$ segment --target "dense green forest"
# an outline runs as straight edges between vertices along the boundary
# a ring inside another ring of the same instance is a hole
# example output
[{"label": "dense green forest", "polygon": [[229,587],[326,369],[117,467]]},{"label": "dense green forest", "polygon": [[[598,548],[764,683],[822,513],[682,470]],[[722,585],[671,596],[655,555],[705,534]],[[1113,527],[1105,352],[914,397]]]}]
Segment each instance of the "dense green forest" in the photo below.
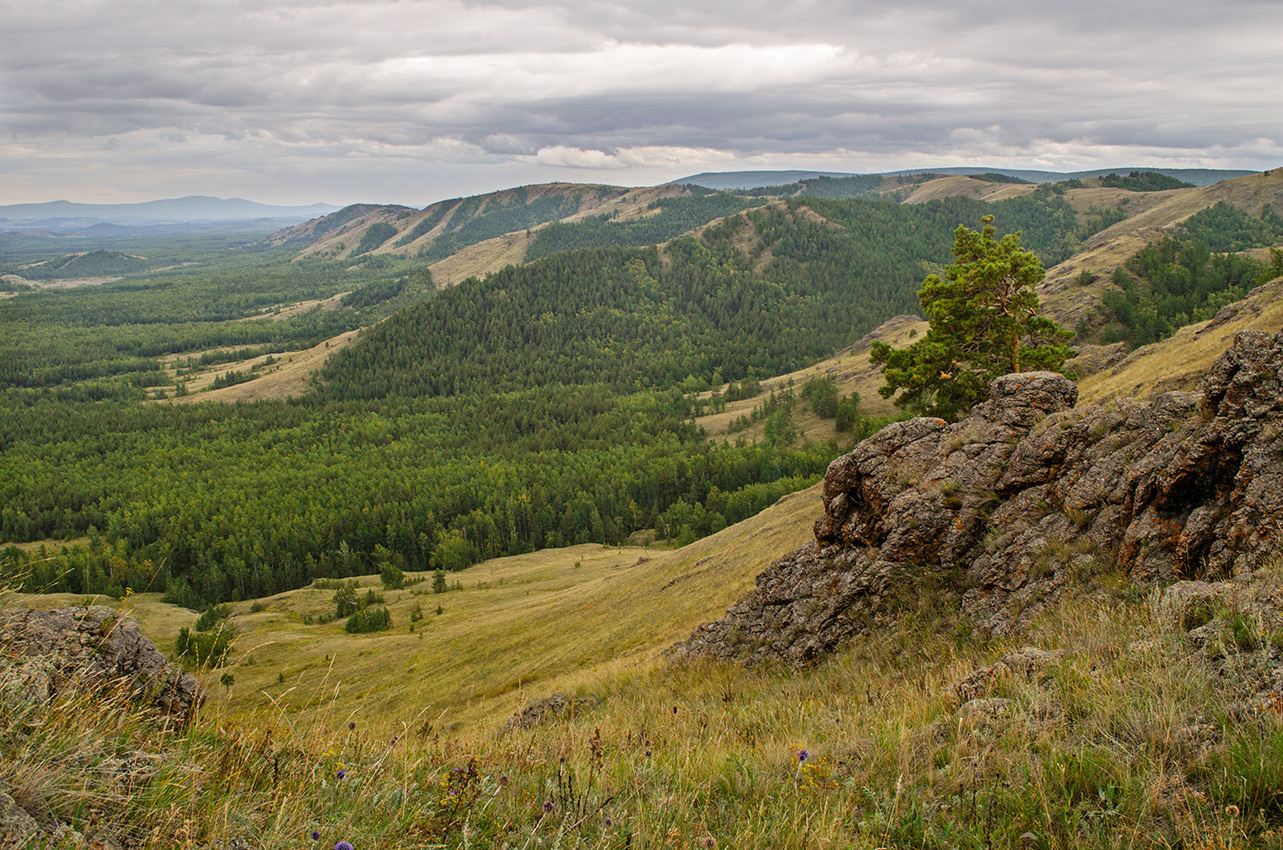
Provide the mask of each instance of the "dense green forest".
[{"label": "dense green forest", "polygon": [[[192,605],[264,595],[310,581],[377,571],[390,559],[404,569],[460,569],[482,558],[589,541],[619,543],[634,531],[656,527],[682,541],[748,517],[784,493],[815,481],[839,450],[837,444],[797,445],[784,410],[770,440],[754,445],[711,444],[695,427],[693,393],[734,379],[739,387],[828,355],[892,315],[912,311],[923,274],[948,259],[953,229],[992,211],[1004,230],[1024,229],[1026,244],[1055,256],[1068,248],[1081,224],[1059,198],[1049,195],[991,204],[959,199],[908,207],[885,201],[798,199],[731,219],[665,247],[605,247],[561,253],[435,294],[421,262],[348,266],[287,260],[268,251],[84,290],[20,294],[1,303],[0,537],[13,541],[89,536],[90,545],[30,562],[26,587],[115,593],[165,588],[173,600]],[[235,341],[279,352],[358,324],[369,325],[361,341],[331,359],[315,392],[298,401],[178,406],[139,403],[144,385],[169,379],[154,362],[162,354],[187,354],[184,363],[226,355],[203,350]],[[272,306],[341,293],[347,306],[273,322],[251,318]]]},{"label": "dense green forest", "polygon": [[1267,205],[1259,218],[1221,202],[1194,215],[1181,224],[1176,234],[1146,246],[1115,271],[1112,281],[1116,287],[1103,295],[1101,311],[1106,322],[1095,336],[1105,344],[1124,340],[1131,348],[1165,339],[1182,326],[1211,318],[1225,305],[1244,298],[1252,288],[1283,274],[1283,252],[1272,250],[1269,264],[1232,252],[1257,247],[1268,247],[1283,238],[1283,220]]}]

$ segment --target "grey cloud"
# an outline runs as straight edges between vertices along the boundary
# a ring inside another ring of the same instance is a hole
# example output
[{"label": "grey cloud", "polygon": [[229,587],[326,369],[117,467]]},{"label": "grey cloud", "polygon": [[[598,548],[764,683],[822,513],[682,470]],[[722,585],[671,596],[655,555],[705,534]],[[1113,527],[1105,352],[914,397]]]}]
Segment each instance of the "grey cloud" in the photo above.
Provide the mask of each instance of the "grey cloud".
[{"label": "grey cloud", "polygon": [[[52,182],[71,153],[93,158],[103,173],[168,162],[175,180],[216,180],[220,163],[231,182],[249,174],[311,187],[327,163],[338,174],[384,174],[411,166],[445,186],[437,167],[525,182],[540,149],[588,152],[549,159],[632,167],[634,149],[682,150],[735,168],[750,160],[783,166],[842,155],[852,171],[900,155],[951,163],[995,156],[1091,159],[1093,145],[1154,156],[1256,165],[1283,140],[1283,116],[1266,105],[1283,74],[1283,61],[1273,42],[1283,20],[1278,3],[1085,0],[1077,3],[963,4],[916,0],[893,4],[869,0],[588,2],[425,0],[160,2],[156,0],[0,2],[9,44],[0,57],[0,157]],[[662,179],[655,164],[637,170],[637,181]],[[108,135],[121,140],[114,153],[99,144]]]}]

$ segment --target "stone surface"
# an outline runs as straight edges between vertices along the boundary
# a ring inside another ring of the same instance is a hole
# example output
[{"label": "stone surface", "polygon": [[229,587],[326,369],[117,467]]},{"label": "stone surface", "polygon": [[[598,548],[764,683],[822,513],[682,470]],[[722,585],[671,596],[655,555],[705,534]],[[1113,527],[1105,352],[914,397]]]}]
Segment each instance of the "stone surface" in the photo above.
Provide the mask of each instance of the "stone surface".
[{"label": "stone surface", "polygon": [[151,640],[142,634],[133,618],[120,616],[105,605],[44,610],[12,609],[0,611],[0,648],[16,662],[29,699],[41,703],[63,686],[124,686],[137,699],[181,722],[188,721],[205,698],[197,680],[168,661]]},{"label": "stone surface", "polygon": [[1054,372],[1017,373],[994,380],[988,399],[955,424],[925,417],[891,425],[830,465],[823,484],[824,514],[816,521],[814,542],[780,559],[757,578],[757,590],[673,649],[675,658],[702,656],[805,663],[873,627],[897,593],[929,581],[932,592],[988,634],[1003,635],[1018,629],[1065,585],[1104,569],[1121,569],[1137,582],[1214,581],[1249,574],[1272,553],[1283,535],[1283,334],[1241,332],[1194,392],[1171,392],[1149,401],[1121,400],[1074,410],[1078,390]]},{"label": "stone surface", "polygon": [[40,831],[39,824],[6,793],[0,792],[0,850],[27,847],[38,838]]},{"label": "stone surface", "polygon": [[571,698],[559,693],[553,693],[549,697],[532,701],[519,712],[510,717],[502,731],[506,733],[519,729],[530,729],[552,720],[561,715],[571,716],[580,709],[585,709],[596,705],[598,701],[594,698],[588,697]]},{"label": "stone surface", "polygon": [[1063,657],[1063,652],[1056,650],[1044,650],[1034,647],[1025,647],[1004,656],[992,665],[979,668],[956,685],[955,690],[961,703],[987,697],[994,685],[1004,679],[1019,678],[1028,681],[1041,681],[1050,675],[1050,671]]}]

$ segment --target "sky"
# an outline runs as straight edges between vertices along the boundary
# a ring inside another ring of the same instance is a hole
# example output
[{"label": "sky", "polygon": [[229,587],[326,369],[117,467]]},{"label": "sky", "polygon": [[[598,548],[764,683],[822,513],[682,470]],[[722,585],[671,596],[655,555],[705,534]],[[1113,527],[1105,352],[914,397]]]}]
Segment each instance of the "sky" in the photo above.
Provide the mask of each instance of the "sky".
[{"label": "sky", "polygon": [[1116,166],[1266,169],[1283,165],[1283,49],[1283,4],[1276,0],[1093,0],[958,3],[954,0],[561,0],[557,2],[408,0],[0,0],[0,204],[66,200],[90,203],[120,203],[199,194],[281,204],[376,202],[421,206],[445,198],[552,180],[649,186],[703,171],[802,169],[859,173],[927,167],[987,166],[1067,171]]}]

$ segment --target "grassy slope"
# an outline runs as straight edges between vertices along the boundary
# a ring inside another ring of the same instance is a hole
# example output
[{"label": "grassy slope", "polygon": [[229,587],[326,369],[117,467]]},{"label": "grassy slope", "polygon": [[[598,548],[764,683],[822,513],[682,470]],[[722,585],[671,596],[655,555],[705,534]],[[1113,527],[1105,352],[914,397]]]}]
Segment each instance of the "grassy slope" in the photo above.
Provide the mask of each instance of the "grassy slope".
[{"label": "grassy slope", "polygon": [[[456,576],[464,590],[415,596],[426,586],[386,593],[396,628],[379,636],[345,636],[339,624],[303,626],[300,618],[329,609],[330,591],[305,589],[270,598],[261,612],[235,605],[234,620],[243,633],[234,656],[230,691],[207,676],[212,695],[200,746],[183,744],[176,762],[201,765],[193,775],[227,773],[226,788],[149,813],[153,821],[218,836],[245,835],[262,847],[291,847],[310,828],[366,846],[403,847],[463,842],[464,824],[444,818],[431,788],[471,755],[478,757],[480,794],[463,808],[476,845],[492,840],[518,847],[541,835],[564,846],[732,846],[736,847],[1025,846],[1017,837],[1030,832],[1030,846],[1148,844],[1226,846],[1270,841],[1283,775],[1273,769],[1283,728],[1277,712],[1257,711],[1243,728],[1241,696],[1183,641],[1152,598],[1138,598],[1117,576],[1103,575],[1093,590],[1043,617],[1019,642],[1068,651],[1046,682],[1007,680],[992,695],[1014,700],[998,725],[963,718],[951,685],[1015,645],[980,644],[950,633],[951,615],[926,599],[908,600],[898,619],[809,673],[700,667],[671,669],[658,662],[661,650],[744,594],[763,565],[809,538],[819,507],[816,487],[726,531],[676,551],[588,546],[491,561]],[[1194,326],[1081,383],[1083,402],[1185,386],[1247,326],[1276,331],[1283,321],[1283,282],[1259,290],[1226,321]],[[556,690],[602,697],[580,717],[496,741],[494,729],[524,701]],[[875,404],[877,377],[858,348],[792,376],[798,386],[811,374],[829,374]],[[146,594],[121,602],[164,647],[195,616]],[[304,753],[308,766],[278,783],[272,795],[238,785],[273,769],[273,752]],[[49,756],[16,757],[6,778],[15,786],[56,780]],[[340,759],[361,783],[342,793],[321,786]],[[425,732],[388,756],[380,740],[403,723]],[[9,596],[3,604],[65,605],[71,598]],[[415,634],[408,633],[409,611],[418,602],[427,614]],[[403,785],[426,790],[392,800],[381,789]],[[67,740],[93,730],[69,713]],[[909,323],[879,329],[904,345]]]},{"label": "grassy slope", "polygon": [[[532,697],[599,686],[604,676],[653,668],[661,651],[722,612],[751,588],[754,577],[771,561],[807,541],[819,509],[818,486],[787,497],[758,516],[681,549],[610,548],[593,544],[489,561],[449,577],[464,588],[435,596],[428,581],[405,590],[384,592],[395,626],[389,634],[345,635],[342,620],[323,625],[302,625],[302,617],[333,613],[332,590],[304,588],[260,601],[267,609],[252,614],[250,602],[233,605],[233,621],[241,632],[229,670],[237,681],[230,692],[217,684],[221,670],[205,677],[219,708],[241,716],[278,709],[289,714],[329,711],[336,698],[366,726],[395,727],[425,716],[474,731],[492,729]],[[139,594],[117,605],[134,613],[145,633],[168,649],[182,626],[191,626],[194,614],[159,601],[159,594]],[[9,595],[3,604],[55,607],[78,601],[64,594],[44,596]],[[426,615],[410,634],[410,613],[417,603]],[[376,577],[364,577],[361,589],[380,588]]]},{"label": "grassy slope", "polygon": [[[1087,239],[1083,249],[1069,259],[1048,270],[1046,279],[1038,288],[1044,310],[1059,322],[1071,328],[1098,304],[1114,270],[1147,244],[1162,238],[1165,232],[1204,208],[1224,201],[1258,215],[1266,203],[1283,210],[1283,169],[1231,180],[1205,187],[1146,193],[1124,193],[1119,197],[1120,190],[1098,189],[1071,190],[1065,194],[1077,208],[1114,206],[1125,199],[1124,211],[1130,216]],[[1092,272],[1095,280],[1086,286],[1076,285],[1075,280],[1083,269]]]}]

